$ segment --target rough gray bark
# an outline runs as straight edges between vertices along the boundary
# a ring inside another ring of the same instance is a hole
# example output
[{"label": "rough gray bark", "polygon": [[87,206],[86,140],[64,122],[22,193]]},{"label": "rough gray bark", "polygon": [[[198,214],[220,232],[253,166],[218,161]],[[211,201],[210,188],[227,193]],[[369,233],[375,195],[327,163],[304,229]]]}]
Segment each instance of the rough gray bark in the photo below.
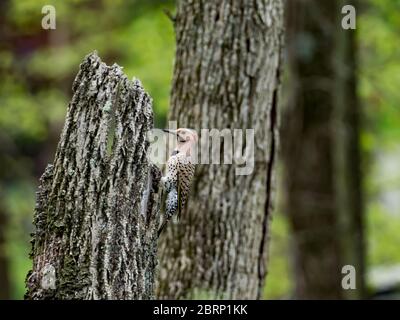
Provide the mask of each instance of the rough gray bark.
[{"label": "rough gray bark", "polygon": [[283,9],[281,0],[231,1],[225,0],[209,1],[179,1],[175,23],[177,45],[171,103],[170,120],[177,120],[178,126],[198,129],[255,129],[255,168],[249,176],[235,176],[235,165],[198,165],[187,209],[178,224],[169,226],[160,242],[160,272],[157,294],[159,298],[212,298],[253,299],[261,297],[266,273],[268,228],[272,205],[275,156],[277,145],[278,112],[277,105],[281,48],[283,39]]},{"label": "rough gray bark", "polygon": [[287,31],[289,78],[289,102],[284,113],[283,128],[283,156],[285,167],[285,180],[287,195],[287,209],[293,242],[295,283],[295,297],[299,299],[342,299],[350,296],[359,297],[360,291],[343,291],[341,270],[344,265],[351,264],[357,268],[358,289],[362,290],[363,260],[362,221],[359,142],[358,107],[356,90],[354,44],[353,31],[341,29],[341,9],[344,2],[340,0],[331,1],[305,0],[303,1],[287,1]]},{"label": "rough gray bark", "polygon": [[156,261],[157,221],[157,191],[160,173],[147,159],[148,144],[146,135],[153,125],[153,117],[150,98],[144,91],[139,81],[129,81],[118,65],[106,66],[95,53],[86,57],[73,84],[73,97],[69,105],[65,123],[53,164],[48,166],[40,180],[34,217],[35,232],[32,241],[33,270],[27,276],[27,299],[152,299]]}]

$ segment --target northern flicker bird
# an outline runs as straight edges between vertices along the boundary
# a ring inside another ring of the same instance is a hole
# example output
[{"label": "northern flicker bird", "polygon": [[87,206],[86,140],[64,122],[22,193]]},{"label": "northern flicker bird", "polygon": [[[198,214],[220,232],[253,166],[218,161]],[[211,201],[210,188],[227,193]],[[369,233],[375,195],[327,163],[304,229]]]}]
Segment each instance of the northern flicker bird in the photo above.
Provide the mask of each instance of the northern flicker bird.
[{"label": "northern flicker bird", "polygon": [[177,146],[167,161],[166,172],[165,176],[161,179],[166,196],[164,220],[157,234],[160,235],[168,222],[174,214],[179,219],[181,213],[187,201],[190,190],[190,185],[195,172],[194,157],[195,147],[197,143],[198,139],[197,133],[193,130],[184,128],[180,128],[176,130],[163,130],[177,137]]}]

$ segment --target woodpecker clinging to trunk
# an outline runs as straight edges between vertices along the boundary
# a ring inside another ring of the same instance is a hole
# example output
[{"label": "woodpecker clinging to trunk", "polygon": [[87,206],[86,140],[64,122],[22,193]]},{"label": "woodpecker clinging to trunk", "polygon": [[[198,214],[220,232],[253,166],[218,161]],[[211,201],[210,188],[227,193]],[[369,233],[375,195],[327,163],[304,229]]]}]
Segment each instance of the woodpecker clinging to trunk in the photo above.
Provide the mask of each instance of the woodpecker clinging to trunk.
[{"label": "woodpecker clinging to trunk", "polygon": [[177,147],[172,153],[167,162],[166,172],[165,176],[161,179],[166,195],[165,212],[164,219],[158,233],[159,236],[169,220],[175,215],[179,219],[182,210],[187,201],[190,189],[190,185],[193,177],[195,168],[194,161],[194,155],[195,149],[198,139],[197,133],[193,130],[184,128],[180,128],[176,130],[163,130],[177,137]]}]

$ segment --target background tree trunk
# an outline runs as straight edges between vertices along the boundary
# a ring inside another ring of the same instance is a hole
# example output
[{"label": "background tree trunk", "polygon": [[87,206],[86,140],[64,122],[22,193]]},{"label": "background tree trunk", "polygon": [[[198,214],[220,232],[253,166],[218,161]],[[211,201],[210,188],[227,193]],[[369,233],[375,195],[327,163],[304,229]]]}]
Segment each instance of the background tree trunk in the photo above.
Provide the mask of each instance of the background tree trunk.
[{"label": "background tree trunk", "polygon": [[255,170],[249,175],[237,176],[234,165],[198,165],[187,210],[178,224],[168,226],[160,245],[160,274],[157,294],[159,298],[208,298],[253,299],[262,297],[266,271],[268,227],[273,197],[273,181],[277,144],[278,112],[277,107],[280,59],[283,36],[283,6],[281,0],[231,1],[224,0],[218,1],[179,1],[175,23],[177,44],[171,103],[170,120],[177,120],[179,127],[215,129],[255,129]]},{"label": "background tree trunk", "polygon": [[347,264],[354,265],[357,269],[358,289],[362,290],[363,262],[361,187],[358,111],[358,104],[356,91],[355,48],[354,31],[341,29],[341,9],[344,4],[341,0],[332,1],[304,0],[305,1],[287,1],[287,37],[290,74],[289,79],[290,96],[283,123],[283,154],[285,166],[285,180],[287,192],[287,209],[293,239],[295,279],[295,297],[302,299],[341,299],[349,295],[356,297],[360,292],[351,291],[345,292],[342,287],[342,267]]},{"label": "background tree trunk", "polygon": [[[337,79],[336,99],[336,121],[337,135],[335,152],[336,158],[336,170],[337,178],[336,189],[338,197],[342,246],[341,247],[344,257],[344,264],[353,265],[357,270],[356,284],[357,290],[350,290],[345,293],[347,298],[362,298],[366,296],[365,279],[365,265],[364,220],[363,216],[364,210],[362,167],[362,160],[360,138],[362,115],[360,103],[357,92],[358,62],[357,31],[352,29],[346,30],[338,28],[336,33],[337,41],[336,75]],[[358,9],[359,1],[338,0],[339,9],[346,5],[352,5]],[[338,20],[338,26],[342,16]]]},{"label": "background tree trunk", "polygon": [[109,67],[102,63],[96,54],[90,54],[83,62],[73,85],[74,94],[69,106],[64,127],[53,164],[48,165],[40,181],[34,217],[35,230],[32,243],[33,270],[28,274],[26,299],[147,299],[153,297],[153,287],[156,262],[157,221],[156,216],[158,182],[161,174],[147,159],[148,143],[145,136],[154,124],[150,98],[144,91],[139,81],[130,82],[117,64]]}]

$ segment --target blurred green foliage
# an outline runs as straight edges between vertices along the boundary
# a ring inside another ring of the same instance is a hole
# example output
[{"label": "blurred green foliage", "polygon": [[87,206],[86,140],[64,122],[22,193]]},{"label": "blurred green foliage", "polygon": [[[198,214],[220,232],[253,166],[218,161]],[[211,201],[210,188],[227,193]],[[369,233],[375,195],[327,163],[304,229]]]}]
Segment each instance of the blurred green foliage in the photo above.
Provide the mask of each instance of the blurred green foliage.
[{"label": "blurred green foliage", "polygon": [[[0,172],[0,204],[8,218],[6,255],[8,256],[13,298],[22,298],[24,293],[24,279],[32,264],[28,257],[32,216],[38,179],[46,164],[52,161],[60,132],[63,125],[67,106],[72,94],[72,82],[85,55],[96,50],[104,61],[109,64],[117,63],[122,67],[129,78],[138,77],[153,99],[153,107],[155,111],[155,126],[162,127],[166,121],[169,101],[169,93],[173,67],[174,45],[174,34],[173,25],[162,9],[174,10],[174,1],[138,0],[23,0],[8,0],[1,3],[0,84],[0,166],[7,169]],[[41,29],[42,9],[43,5],[53,5],[56,10],[56,30]]]},{"label": "blurred green foliage", "polygon": [[362,144],[364,151],[370,155],[364,163],[365,188],[367,205],[366,219],[368,256],[367,261],[368,266],[387,266],[400,264],[400,252],[397,248],[400,242],[399,232],[400,224],[400,94],[399,88],[400,78],[400,16],[400,0],[368,0],[368,5],[364,4],[363,11],[358,18],[360,68],[359,73],[359,92],[362,99],[364,110],[365,126],[362,137]]},{"label": "blurred green foliage", "polygon": [[369,0],[371,6],[365,6],[364,12],[358,16],[360,63],[360,94],[363,99],[368,130],[364,132],[363,140],[363,146],[368,152],[391,145],[398,145],[400,134],[400,91],[398,87],[400,80],[400,48],[399,44],[400,36],[400,0]]},{"label": "blurred green foliage", "polygon": [[[94,50],[98,51],[100,57],[109,64],[116,63],[122,66],[129,77],[138,77],[154,100],[155,126],[162,127],[166,120],[173,67],[174,45],[174,30],[171,22],[163,12],[164,7],[173,11],[175,1],[167,0],[5,0],[1,3],[0,56],[0,168],[0,204],[8,218],[6,253],[8,257],[13,298],[22,298],[24,293],[24,280],[32,262],[28,259],[29,241],[37,181],[46,164],[52,160],[71,94],[71,85],[83,57]],[[363,4],[363,11],[358,10],[359,62],[359,91],[363,102],[365,126],[361,143],[367,157],[364,166],[367,207],[368,266],[400,264],[400,252],[397,248],[399,243],[400,208],[386,203],[385,193],[400,191],[400,170],[388,174],[388,179],[381,179],[381,161],[377,161],[378,156],[400,157],[400,91],[398,87],[400,79],[400,0],[365,0]],[[283,212],[276,213],[272,225],[272,235],[269,271],[265,293],[266,298],[288,297],[292,288],[288,229]],[[54,5],[57,13],[57,30],[42,30],[41,25],[43,5]]]}]

